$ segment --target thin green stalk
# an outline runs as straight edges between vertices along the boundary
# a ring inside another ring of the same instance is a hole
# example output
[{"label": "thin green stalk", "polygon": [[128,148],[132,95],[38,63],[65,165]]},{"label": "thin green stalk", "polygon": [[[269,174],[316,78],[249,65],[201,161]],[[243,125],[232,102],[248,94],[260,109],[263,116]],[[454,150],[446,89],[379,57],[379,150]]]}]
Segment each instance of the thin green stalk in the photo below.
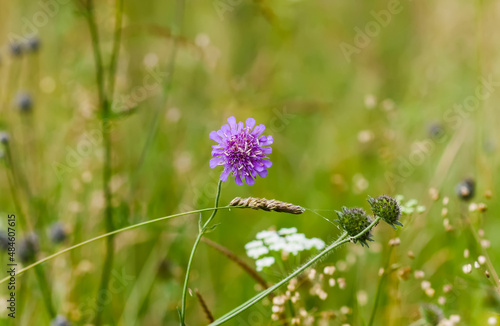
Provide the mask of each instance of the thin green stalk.
[{"label": "thin green stalk", "polygon": [[183,287],[182,300],[181,312],[180,313],[181,325],[185,326],[185,313],[186,305],[187,289],[189,280],[190,272],[192,264],[196,250],[201,239],[207,230],[207,228],[210,223],[215,216],[218,210],[218,206],[220,195],[221,190],[222,182],[223,181],[219,180],[217,188],[216,196],[215,201],[215,208],[209,218],[205,223],[200,229],[197,237],[192,249],[188,263]]},{"label": "thin green stalk", "polygon": [[[105,155],[103,170],[103,189],[105,197],[105,217],[106,231],[111,232],[114,228],[113,222],[112,195],[110,186],[111,174],[111,141],[109,123],[110,123],[111,103],[114,90],[114,82],[121,37],[121,26],[123,10],[123,0],[117,0],[115,22],[115,29],[111,62],[109,73],[109,83],[110,99],[106,96],[105,87],[105,75],[101,51],[99,45],[99,35],[95,21],[93,1],[89,0],[88,5],[87,20],[91,36],[93,50],[96,69],[96,79],[98,87],[99,103],[102,111],[101,120],[101,126]],[[106,253],[102,271],[98,295],[106,291],[110,279],[114,256],[114,243],[113,236],[109,236],[106,242]],[[95,326],[101,325],[101,320],[103,309],[97,309],[95,320]]]},{"label": "thin green stalk", "polygon": [[[17,216],[23,216],[26,224],[26,229],[20,218],[18,223],[19,229],[23,230],[26,232],[33,232],[33,229],[29,219],[26,215],[23,214],[19,199],[17,194],[16,179],[16,174],[14,170],[14,165],[11,152],[9,144],[5,145],[7,169],[8,169],[10,173],[7,173],[10,187],[15,207],[18,212]],[[56,314],[54,306],[52,301],[52,297],[51,290],[45,277],[44,269],[39,265],[35,270],[38,284],[40,288],[42,295],[44,298],[44,303],[51,320],[55,318]],[[32,199],[27,192],[29,203],[31,208],[32,203]]]},{"label": "thin green stalk", "polygon": [[296,277],[309,267],[327,255],[334,249],[345,243],[359,238],[367,232],[369,232],[374,225],[378,223],[381,217],[377,217],[369,226],[357,235],[353,237],[348,237],[348,234],[345,232],[333,243],[298,269],[276,284],[269,288],[261,292],[241,305],[226,314],[210,324],[211,326],[220,325],[223,323],[228,321],[249,308],[260,301],[268,295],[287,283],[292,279]]},{"label": "thin green stalk", "polygon": [[376,311],[378,306],[382,285],[383,281],[385,278],[387,269],[389,265],[390,260],[393,248],[392,245],[389,250],[389,251],[386,262],[384,266],[384,272],[379,278],[376,291],[374,304],[372,310],[369,321],[368,326],[372,326],[375,319]]},{"label": "thin green stalk", "polygon": [[[16,274],[16,276],[19,276],[25,272],[39,265],[55,258],[63,254],[68,252],[101,239],[107,238],[114,235],[127,231],[135,229],[139,227],[151,224],[165,220],[173,218],[202,212],[218,210],[225,209],[231,209],[236,207],[234,206],[222,206],[224,207],[211,208],[207,208],[191,211],[166,216],[132,225],[106,233],[101,235],[82,242],[62,250],[58,252],[48,256],[36,262],[31,264],[20,270]],[[4,278],[0,280],[0,284],[6,282],[10,279],[10,276]]]},{"label": "thin green stalk", "polygon": [[117,0],[115,8],[115,23],[113,44],[113,48],[111,56],[109,71],[108,82],[108,93],[111,103],[114,99],[115,85],[115,79],[118,61],[119,51],[121,43],[122,25],[122,20],[124,8],[124,0]]}]

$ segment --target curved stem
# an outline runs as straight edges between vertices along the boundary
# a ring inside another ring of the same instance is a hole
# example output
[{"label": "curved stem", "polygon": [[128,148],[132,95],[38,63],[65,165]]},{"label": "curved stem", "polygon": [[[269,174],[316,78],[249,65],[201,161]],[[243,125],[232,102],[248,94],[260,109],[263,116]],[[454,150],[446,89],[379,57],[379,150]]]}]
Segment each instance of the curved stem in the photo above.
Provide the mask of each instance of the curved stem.
[{"label": "curved stem", "polygon": [[216,196],[215,201],[215,208],[208,220],[207,220],[203,226],[199,231],[198,235],[192,249],[188,263],[183,287],[182,300],[181,312],[180,313],[181,325],[185,325],[185,314],[186,304],[187,290],[190,273],[191,268],[195,253],[201,239],[206,231],[208,226],[217,213],[219,199],[221,190],[222,182],[223,181],[219,180],[217,188]]},{"label": "curved stem", "polygon": [[[83,246],[104,238],[137,228],[143,226],[169,219],[182,216],[187,215],[209,211],[224,209],[231,209],[236,207],[234,206],[224,206],[222,207],[212,208],[208,208],[185,212],[172,215],[166,216],[151,220],[132,225],[106,233],[101,235],[82,242],[67,248],[55,253],[25,267],[17,272],[16,277],[31,269],[41,264],[51,260],[63,254]],[[0,280],[0,284],[6,282],[10,279],[10,276]]]},{"label": "curved stem", "polygon": [[369,226],[357,235],[353,237],[348,237],[347,233],[345,232],[333,243],[298,269],[276,284],[269,288],[261,292],[249,300],[218,319],[209,325],[211,326],[220,325],[223,323],[228,321],[249,308],[261,300],[268,295],[287,283],[292,279],[296,277],[306,269],[314,264],[319,260],[323,258],[334,249],[343,244],[361,237],[365,233],[370,231],[373,226],[381,219],[378,216]]}]

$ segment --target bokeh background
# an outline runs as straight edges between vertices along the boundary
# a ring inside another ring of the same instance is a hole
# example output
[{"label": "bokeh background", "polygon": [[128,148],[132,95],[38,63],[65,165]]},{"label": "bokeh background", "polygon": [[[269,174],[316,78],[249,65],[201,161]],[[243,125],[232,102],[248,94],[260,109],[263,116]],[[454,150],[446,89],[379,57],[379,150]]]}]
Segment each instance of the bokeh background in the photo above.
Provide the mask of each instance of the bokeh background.
[{"label": "bokeh background", "polygon": [[[498,40],[500,5],[498,1],[269,1],[218,0],[202,1],[125,1],[122,38],[117,67],[112,130],[112,180],[114,223],[117,228],[184,211],[212,206],[220,170],[208,167],[212,142],[207,136],[234,115],[238,121],[251,117],[267,126],[266,133],[275,137],[269,175],[252,186],[237,186],[232,180],[223,185],[220,203],[225,204],[237,196],[272,197],[309,208],[300,216],[249,210],[220,211],[215,222],[221,224],[206,237],[228,248],[253,267],[255,262],[245,255],[244,247],[260,230],[294,227],[307,236],[332,241],[341,232],[317,214],[333,220],[342,206],[368,208],[367,195],[400,194],[425,206],[425,211],[403,216],[401,231],[382,224],[373,232],[375,241],[368,249],[352,244],[342,247],[317,266],[319,273],[325,266],[336,265],[339,278],[345,278],[346,288],[323,286],[329,297],[323,300],[309,293],[310,283],[303,284],[300,304],[317,325],[366,325],[373,307],[381,266],[389,271],[383,281],[374,325],[408,325],[422,318],[421,304],[435,304],[448,320],[451,315],[460,315],[460,325],[486,325],[495,321],[500,311],[498,278],[493,267],[500,268],[498,183],[499,156],[500,44]],[[0,226],[5,231],[8,213],[29,219],[39,241],[38,259],[105,232],[102,172],[104,158],[91,38],[85,18],[85,1],[53,0],[2,1],[0,15],[0,130],[8,132],[12,165],[5,163],[5,146],[0,174]],[[176,325],[187,261],[198,230],[198,215],[188,215],[117,235],[112,282],[117,287],[103,306],[106,325]],[[98,241],[43,264],[46,281],[56,312],[75,325],[91,325],[104,257],[104,241]],[[216,318],[255,295],[260,289],[239,266],[202,242],[195,258],[189,288],[198,289]],[[17,317],[11,321],[2,303],[0,325],[49,325],[51,321],[36,274],[31,270],[17,278]],[[115,2],[96,0],[95,11],[104,63],[107,68],[112,48]],[[265,300],[227,324],[236,325],[291,325],[292,315],[288,309],[284,318],[273,322],[270,300]],[[193,326],[208,323],[195,295],[188,298],[187,323]],[[467,177],[475,179],[474,199],[461,201],[455,187]],[[287,274],[273,266],[260,274],[271,284]],[[476,262],[481,254],[491,262],[464,274],[463,266]],[[51,230],[60,227],[66,239],[55,244]],[[26,227],[17,225],[17,242],[29,236]],[[8,177],[12,166],[20,177],[11,188]],[[401,245],[390,250],[388,241],[399,236]],[[7,284],[0,284],[1,302],[7,299]],[[422,281],[429,281],[435,293],[426,292]],[[7,250],[1,251],[2,263],[7,264]],[[287,265],[288,273],[298,266]]]}]

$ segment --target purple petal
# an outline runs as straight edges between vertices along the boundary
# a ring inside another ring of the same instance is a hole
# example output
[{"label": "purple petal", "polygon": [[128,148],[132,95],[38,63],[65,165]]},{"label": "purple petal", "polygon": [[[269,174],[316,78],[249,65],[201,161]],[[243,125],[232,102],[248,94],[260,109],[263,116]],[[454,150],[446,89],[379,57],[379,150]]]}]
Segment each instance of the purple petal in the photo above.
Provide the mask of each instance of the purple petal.
[{"label": "purple petal", "polygon": [[254,127],[256,123],[255,119],[251,118],[248,118],[246,121],[246,127],[250,130],[254,128],[252,127]]},{"label": "purple petal", "polygon": [[250,175],[246,175],[245,178],[246,181],[248,185],[252,185],[256,182],[255,181]]},{"label": "purple petal", "polygon": [[239,121],[241,122],[238,122],[237,134],[238,133],[239,133],[243,130],[244,126],[243,122]]},{"label": "purple petal", "polygon": [[226,120],[228,121],[228,122],[230,126],[232,134],[233,134],[237,131],[237,127],[236,120],[234,116],[232,116]]},{"label": "purple petal", "polygon": [[238,172],[235,176],[235,183],[238,185],[243,185],[243,183],[239,174]]},{"label": "purple petal", "polygon": [[252,133],[254,136],[259,137],[264,131],[266,127],[262,124],[261,124],[257,126]]},{"label": "purple petal", "polygon": [[219,135],[220,135],[222,139],[229,137],[231,134],[231,129],[229,125],[228,124],[224,124],[221,128]]},{"label": "purple petal", "polygon": [[266,148],[262,148],[263,155],[264,154],[271,154],[272,152],[272,148],[270,147],[264,147]]},{"label": "purple petal", "polygon": [[259,142],[260,146],[265,146],[270,145],[272,144],[274,140],[272,136],[263,136],[259,138]]},{"label": "purple petal", "polygon": [[262,162],[266,168],[268,168],[272,166],[272,162],[271,161],[263,160],[262,161]]},{"label": "purple petal", "polygon": [[232,170],[228,167],[225,167],[225,168],[221,174],[220,179],[224,182],[226,182],[231,171]]},{"label": "purple petal", "polygon": [[224,158],[222,157],[216,157],[218,158],[214,158],[210,160],[210,166],[212,169],[218,166],[219,165],[223,164],[224,160]]},{"label": "purple petal", "polygon": [[264,169],[264,170],[258,172],[258,173],[261,178],[265,178],[268,174],[268,171]]},{"label": "purple petal", "polygon": [[209,138],[211,139],[218,143],[220,143],[222,140],[222,138],[218,135],[216,131],[212,131],[211,133],[210,131]]}]

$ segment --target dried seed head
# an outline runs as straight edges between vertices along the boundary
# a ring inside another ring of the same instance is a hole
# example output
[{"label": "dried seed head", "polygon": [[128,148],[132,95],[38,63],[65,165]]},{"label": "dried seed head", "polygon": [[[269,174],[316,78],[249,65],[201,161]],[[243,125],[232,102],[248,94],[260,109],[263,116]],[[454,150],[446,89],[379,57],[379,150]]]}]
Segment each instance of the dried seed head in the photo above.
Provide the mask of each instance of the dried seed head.
[{"label": "dried seed head", "polygon": [[408,280],[410,276],[412,270],[411,267],[407,266],[399,270],[398,275],[402,280]]},{"label": "dried seed head", "polygon": [[392,226],[396,229],[396,225],[403,226],[399,221],[401,214],[401,209],[397,200],[387,195],[383,195],[374,199],[369,197],[368,201],[374,214],[380,217],[387,223]]},{"label": "dried seed head", "polygon": [[274,199],[270,200],[263,198],[258,198],[250,197],[246,198],[236,197],[229,204],[229,206],[239,206],[251,208],[256,210],[261,209],[267,211],[272,211],[289,213],[294,214],[301,214],[306,210],[299,206],[284,202],[280,201]]},{"label": "dried seed head", "polygon": [[[336,211],[339,219],[335,221],[338,223],[343,230],[347,232],[349,236],[353,237],[357,235],[367,228],[372,223],[372,219],[368,216],[364,210],[360,208],[353,208],[349,209],[343,206],[342,212]],[[371,238],[371,232],[369,231],[353,241],[356,243],[358,240],[363,246],[368,245],[366,241],[373,241]]]}]

